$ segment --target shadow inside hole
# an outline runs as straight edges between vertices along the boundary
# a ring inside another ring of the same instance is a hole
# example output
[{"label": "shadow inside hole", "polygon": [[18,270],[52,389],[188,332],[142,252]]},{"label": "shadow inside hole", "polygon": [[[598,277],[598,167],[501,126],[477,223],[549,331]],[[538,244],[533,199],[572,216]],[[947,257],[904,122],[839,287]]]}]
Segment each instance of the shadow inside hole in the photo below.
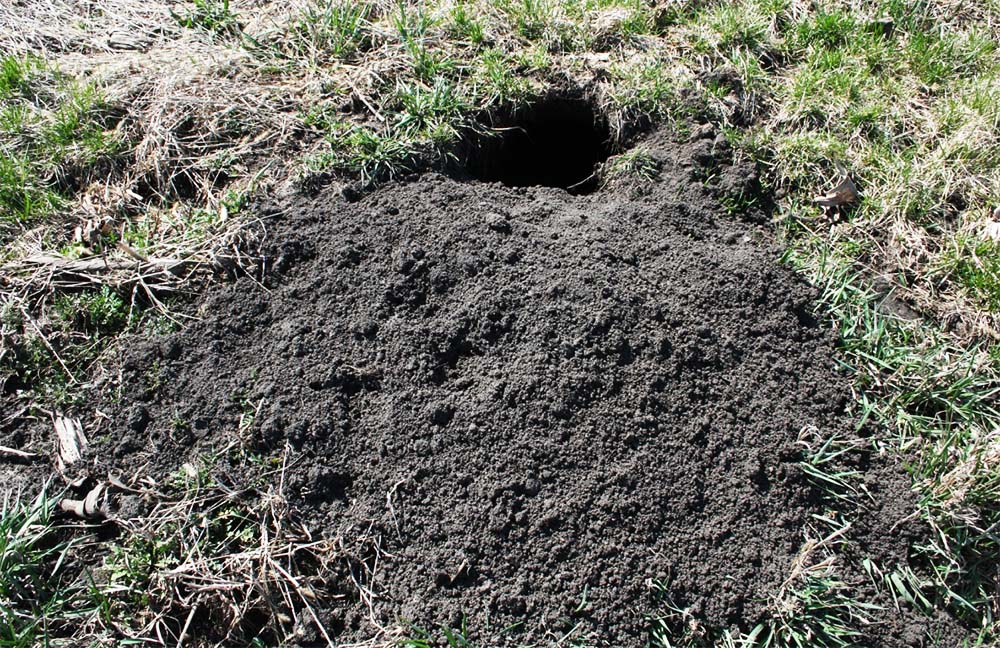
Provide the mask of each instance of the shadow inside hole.
[{"label": "shadow inside hole", "polygon": [[588,193],[598,187],[597,167],[611,155],[610,133],[606,122],[595,115],[592,104],[582,98],[548,98],[495,122],[492,132],[470,142],[465,157],[465,169],[473,178],[487,182],[499,182],[509,186],[545,186],[563,188],[574,194]]}]

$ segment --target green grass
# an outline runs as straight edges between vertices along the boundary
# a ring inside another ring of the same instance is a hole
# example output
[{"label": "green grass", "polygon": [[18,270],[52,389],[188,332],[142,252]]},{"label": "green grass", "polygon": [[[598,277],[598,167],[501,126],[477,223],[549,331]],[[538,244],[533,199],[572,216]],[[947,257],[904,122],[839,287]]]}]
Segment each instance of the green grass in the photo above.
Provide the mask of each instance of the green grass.
[{"label": "green grass", "polygon": [[971,241],[956,241],[957,246],[952,255],[943,258],[944,269],[967,293],[978,307],[993,312],[1000,312],[1000,243],[989,240]]},{"label": "green grass", "polygon": [[688,611],[666,603],[661,613],[653,616],[650,622],[651,644],[659,648],[857,648],[865,645],[865,626],[871,623],[871,614],[877,607],[851,598],[846,594],[848,587],[830,574],[804,574],[794,582],[795,587],[782,592],[773,604],[771,617],[745,632],[716,628],[702,624]]},{"label": "green grass", "polygon": [[140,328],[145,321],[157,318],[151,313],[140,314],[132,310],[128,301],[107,286],[58,295],[53,301],[50,311],[49,331],[43,332],[33,317],[13,302],[7,303],[0,311],[0,328],[7,339],[7,353],[0,358],[0,383],[14,380],[15,384],[31,385],[35,393],[37,406],[59,407],[74,403],[85,397],[86,388],[82,382],[99,359],[123,332]]},{"label": "green grass", "polygon": [[350,61],[359,51],[371,46],[370,26],[368,20],[373,8],[367,3],[345,2],[341,0],[317,0],[305,8],[300,18],[294,22],[287,42],[297,53],[306,55],[314,64],[321,64],[330,60]]},{"label": "green grass", "polygon": [[66,78],[37,59],[6,56],[0,60],[0,200],[0,241],[8,241],[12,225],[26,225],[51,214],[71,200],[74,187],[84,183],[90,170],[122,151],[122,144],[110,128],[108,109],[96,87]]},{"label": "green grass", "polygon": [[641,148],[636,148],[619,155],[611,157],[606,164],[602,180],[606,182],[621,178],[633,178],[644,181],[651,181],[659,175],[662,165],[646,151]]},{"label": "green grass", "polygon": [[46,645],[49,635],[65,631],[91,612],[85,588],[73,579],[72,570],[66,567],[72,543],[60,537],[54,521],[55,501],[49,497],[44,486],[33,500],[11,499],[9,493],[0,505],[0,646],[16,648]]},{"label": "green grass", "polygon": [[976,439],[1000,426],[1000,412],[996,404],[1000,395],[1000,361],[994,345],[959,347],[927,323],[902,321],[882,312],[878,296],[864,287],[865,280],[851,272],[849,261],[830,250],[818,263],[812,251],[790,250],[789,261],[807,273],[824,289],[825,315],[839,327],[845,355],[862,391],[862,403],[868,414],[896,432],[882,443],[914,458],[911,467],[923,495],[920,511],[936,531],[924,545],[913,547],[913,559],[929,567],[935,576],[933,582],[921,582],[920,596],[959,615],[974,627],[993,628],[991,570],[995,564],[992,557],[999,548],[989,528],[1000,522],[1000,476],[986,462],[988,449]]},{"label": "green grass", "polygon": [[221,34],[237,34],[242,30],[237,16],[231,9],[229,0],[192,0],[183,12],[174,12],[171,8],[171,14],[178,23],[183,27],[191,29],[202,29],[209,32]]}]

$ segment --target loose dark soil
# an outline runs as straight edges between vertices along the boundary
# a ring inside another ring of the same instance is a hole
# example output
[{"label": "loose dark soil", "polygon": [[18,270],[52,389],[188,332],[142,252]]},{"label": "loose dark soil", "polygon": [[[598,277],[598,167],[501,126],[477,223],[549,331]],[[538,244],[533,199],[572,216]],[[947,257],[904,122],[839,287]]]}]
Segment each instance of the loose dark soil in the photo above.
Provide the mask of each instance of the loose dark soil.
[{"label": "loose dark soil", "polygon": [[[265,456],[291,446],[295,459],[285,481],[289,498],[317,535],[343,538],[376,573],[365,582],[375,594],[373,613],[380,624],[467,625],[485,645],[555,640],[567,633],[604,645],[641,646],[648,637],[647,615],[658,611],[653,582],[666,586],[671,602],[709,624],[749,629],[761,618],[789,571],[824,503],[799,467],[801,431],[813,425],[825,436],[857,437],[849,379],[837,371],[834,336],[813,319],[813,292],[779,262],[758,213],[728,215],[719,205],[756,190],[752,168],[730,164],[725,140],[703,130],[701,138],[681,143],[662,133],[644,143],[665,169],[655,183],[622,182],[581,197],[557,188],[509,187],[428,174],[379,189],[352,203],[335,190],[273,207],[267,215],[275,248],[265,288],[248,279],[211,289],[201,308],[203,319],[179,333],[135,347],[124,362],[122,400],[104,405],[111,416],[106,443],[95,448],[109,466],[172,471],[198,452],[231,444],[248,403],[262,405],[242,445]],[[875,502],[851,537],[853,554],[891,566],[904,561],[915,522],[895,526],[911,512],[905,475],[876,457],[860,457]],[[930,632],[959,637],[955,622],[888,610],[875,618],[866,646],[922,646]],[[322,613],[341,641],[365,639],[375,631],[345,566]],[[854,593],[873,602],[857,564],[844,566]]]}]

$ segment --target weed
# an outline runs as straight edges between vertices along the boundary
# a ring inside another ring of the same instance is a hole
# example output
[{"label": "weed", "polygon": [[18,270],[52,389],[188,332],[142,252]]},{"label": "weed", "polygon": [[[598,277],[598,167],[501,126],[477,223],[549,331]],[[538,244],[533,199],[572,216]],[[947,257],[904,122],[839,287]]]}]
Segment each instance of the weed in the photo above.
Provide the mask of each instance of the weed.
[{"label": "weed", "polygon": [[484,28],[482,23],[474,18],[465,2],[459,2],[452,8],[450,16],[451,20],[450,31],[456,37],[468,41],[468,43],[475,46],[479,46],[484,44],[486,40]]},{"label": "weed", "polygon": [[421,83],[401,84],[396,89],[396,97],[401,107],[395,126],[400,133],[410,137],[426,135],[435,141],[447,142],[457,136],[457,128],[467,108],[465,100],[458,95],[456,87],[445,79],[438,79],[431,89]]},{"label": "weed", "polygon": [[128,311],[125,301],[107,285],[98,289],[84,291],[76,295],[63,295],[57,298],[54,305],[54,313],[66,329],[82,329],[97,335],[112,335],[122,329],[128,322]]},{"label": "weed", "polygon": [[370,28],[368,20],[372,7],[366,3],[345,2],[341,0],[317,0],[307,6],[293,29],[291,43],[298,52],[306,54],[315,62],[322,62],[327,59],[349,60],[371,44]]},{"label": "weed", "polygon": [[313,162],[316,169],[333,168],[356,174],[365,185],[381,180],[393,178],[411,165],[415,152],[415,147],[411,140],[403,136],[392,133],[382,133],[366,128],[354,128],[342,134],[334,134],[332,142],[333,151]]},{"label": "weed", "polygon": [[942,31],[936,33],[931,31],[916,31],[910,37],[906,53],[911,67],[921,81],[930,89],[937,89],[941,84],[957,77],[968,76],[978,71],[983,62],[993,54],[997,46],[990,38],[975,31],[955,34]]},{"label": "weed", "polygon": [[201,29],[213,33],[233,35],[237,34],[242,30],[237,16],[230,10],[230,0],[192,0],[193,5],[182,15],[171,10],[171,14],[180,25],[189,29]]},{"label": "weed", "polygon": [[647,151],[637,148],[610,158],[606,165],[604,176],[605,181],[619,178],[632,177],[645,181],[651,181],[659,175],[661,168],[660,162],[652,157]]}]

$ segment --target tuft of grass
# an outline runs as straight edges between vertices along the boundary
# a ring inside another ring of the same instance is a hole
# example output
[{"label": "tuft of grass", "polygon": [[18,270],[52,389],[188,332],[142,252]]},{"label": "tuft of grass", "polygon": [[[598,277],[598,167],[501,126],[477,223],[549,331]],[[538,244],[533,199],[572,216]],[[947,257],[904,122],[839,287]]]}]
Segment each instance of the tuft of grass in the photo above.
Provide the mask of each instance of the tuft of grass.
[{"label": "tuft of grass", "polygon": [[661,170],[661,164],[645,150],[641,148],[636,148],[624,153],[614,156],[607,161],[603,181],[609,181],[622,178],[635,178],[646,182],[654,180],[659,174]]},{"label": "tuft of grass", "polygon": [[448,29],[454,37],[467,41],[472,46],[480,46],[486,44],[486,33],[482,21],[476,19],[467,3],[460,1],[453,6],[450,12],[451,23]]},{"label": "tuft of grass", "polygon": [[490,49],[483,52],[476,60],[470,79],[472,88],[470,94],[478,98],[478,108],[487,109],[494,107],[513,106],[526,104],[533,94],[531,83],[524,77],[514,72],[515,63],[499,49]]},{"label": "tuft of grass", "polygon": [[395,124],[397,131],[409,137],[425,136],[435,143],[444,144],[454,140],[457,136],[459,127],[468,109],[465,99],[459,94],[455,85],[440,77],[431,88],[419,82],[406,84],[400,83],[397,87],[395,95],[400,107]]},{"label": "tuft of grass", "polygon": [[12,226],[29,223],[52,213],[71,199],[72,188],[83,183],[90,169],[121,152],[122,144],[114,133],[108,129],[108,109],[96,87],[91,84],[81,84],[59,74],[36,59],[7,56],[1,59],[0,104],[0,172],[0,241],[8,241]]},{"label": "tuft of grass", "polygon": [[55,504],[44,487],[33,500],[25,501],[8,493],[0,506],[0,645],[18,648],[49,644],[50,635],[57,635],[79,623],[79,619],[92,612],[85,589],[75,582],[71,573],[65,565],[73,543],[59,537],[54,520]]},{"label": "tuft of grass", "polygon": [[372,129],[361,127],[355,127],[335,132],[330,135],[331,150],[311,160],[312,170],[319,171],[333,169],[356,175],[364,185],[368,186],[375,182],[394,178],[412,166],[416,151],[416,145],[410,140],[392,133],[381,133]]},{"label": "tuft of grass", "polygon": [[31,85],[32,76],[41,65],[40,61],[32,56],[20,57],[12,55],[7,55],[0,59],[0,101],[6,101],[12,98],[27,95]]},{"label": "tuft of grass", "polygon": [[954,279],[971,297],[980,307],[995,313],[1000,313],[1000,243],[990,240],[968,241],[956,249],[953,256],[945,256],[942,260],[945,270],[951,272]]},{"label": "tuft of grass", "polygon": [[406,636],[396,644],[401,648],[433,648],[437,646],[444,646],[448,648],[476,648],[477,644],[472,643],[469,638],[469,633],[464,618],[460,628],[456,629],[445,626],[440,626],[440,637],[435,633],[419,627],[411,626]]},{"label": "tuft of grass", "polygon": [[627,62],[613,65],[610,69],[610,75],[614,82],[609,89],[603,102],[604,109],[608,114],[614,135],[619,139],[626,128],[671,118],[680,115],[678,108],[680,87],[677,79],[660,60],[646,58],[640,58]]},{"label": "tuft of grass", "polygon": [[315,0],[304,9],[301,16],[293,25],[288,43],[297,53],[306,55],[315,63],[320,64],[331,60],[348,61],[353,59],[358,53],[371,45],[371,35],[369,19],[372,9],[369,3],[346,2],[342,0]]},{"label": "tuft of grass", "polygon": [[240,33],[241,27],[237,15],[230,9],[230,0],[191,0],[191,5],[183,14],[175,13],[171,8],[171,14],[181,26],[190,29],[201,29],[212,33],[234,35]]},{"label": "tuft of grass", "polygon": [[437,27],[438,22],[422,3],[412,8],[405,3],[400,3],[392,18],[392,23],[399,40],[410,60],[412,72],[417,79],[426,82],[433,82],[437,77],[449,74],[454,71],[457,65],[447,52],[434,46],[431,30]]}]

